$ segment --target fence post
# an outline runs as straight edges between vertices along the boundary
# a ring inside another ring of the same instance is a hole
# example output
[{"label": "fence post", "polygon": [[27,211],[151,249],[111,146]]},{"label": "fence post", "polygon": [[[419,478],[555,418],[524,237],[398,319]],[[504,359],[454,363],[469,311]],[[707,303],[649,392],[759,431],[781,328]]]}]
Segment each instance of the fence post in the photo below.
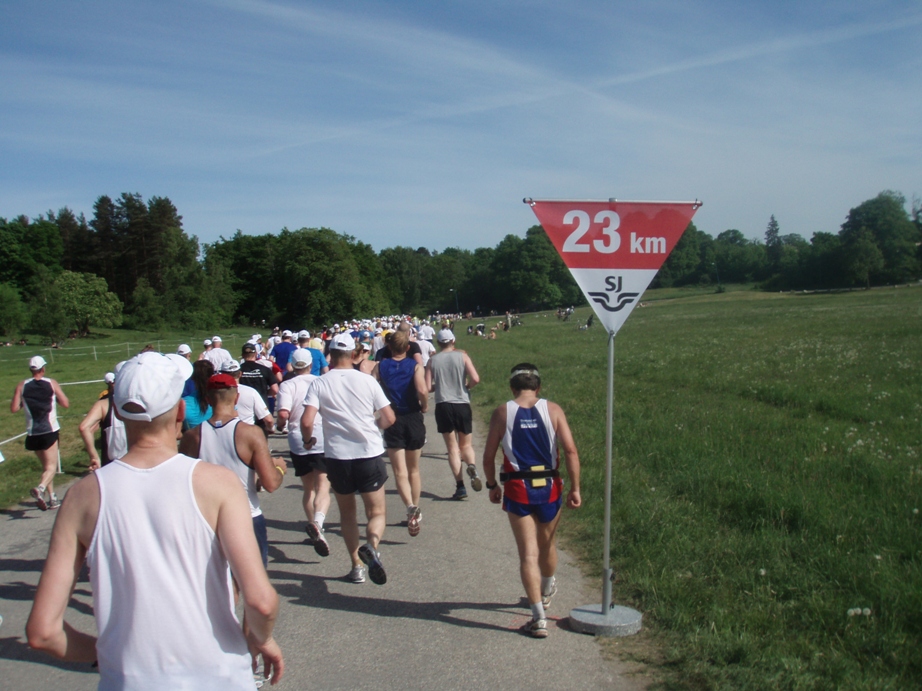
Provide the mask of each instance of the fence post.
[{"label": "fence post", "polygon": [[94,344],[93,349],[94,357],[94,361],[98,361],[98,358],[96,348]]}]

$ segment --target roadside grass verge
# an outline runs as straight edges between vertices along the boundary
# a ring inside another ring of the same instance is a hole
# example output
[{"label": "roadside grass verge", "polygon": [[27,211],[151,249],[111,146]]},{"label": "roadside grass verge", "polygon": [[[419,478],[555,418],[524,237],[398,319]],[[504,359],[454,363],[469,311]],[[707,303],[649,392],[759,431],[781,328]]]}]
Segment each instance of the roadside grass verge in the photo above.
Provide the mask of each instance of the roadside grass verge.
[{"label": "roadside grass verge", "polygon": [[[615,340],[615,410],[612,548],[616,601],[639,608],[665,655],[663,671],[667,688],[894,689],[922,687],[922,463],[920,459],[922,290],[901,288],[832,295],[799,296],[742,292],[657,303],[636,311]],[[584,509],[566,514],[563,529],[591,575],[600,577],[603,527],[607,337],[602,329],[583,331],[550,317],[527,315],[523,325],[491,342],[459,335],[459,346],[468,349],[485,382],[473,394],[483,416],[508,397],[508,368],[520,361],[534,362],[542,372],[543,395],[562,404],[575,434],[582,462]]]},{"label": "roadside grass verge", "polygon": [[[213,334],[194,334],[179,332],[144,332],[113,329],[100,329],[88,338],[66,341],[60,349],[32,346],[0,348],[0,362],[3,366],[0,376],[0,391],[3,395],[4,411],[0,416],[0,441],[9,439],[25,431],[24,413],[9,413],[9,404],[16,384],[29,377],[28,362],[33,355],[42,355],[48,363],[46,370],[47,376],[67,385],[62,387],[70,402],[70,409],[58,408],[58,415],[61,426],[60,447],[64,475],[58,477],[62,481],[82,475],[88,467],[88,458],[78,431],[78,425],[105,387],[100,380],[120,361],[139,352],[147,343],[171,353],[183,342],[189,344],[196,356],[201,350],[203,340]],[[8,507],[27,499],[30,489],[37,484],[40,474],[40,465],[34,453],[24,450],[24,437],[0,445],[0,451],[6,460],[0,464],[0,507]],[[222,332],[226,347],[235,354],[252,333],[239,327],[235,330]],[[94,383],[71,384],[86,381]]]}]

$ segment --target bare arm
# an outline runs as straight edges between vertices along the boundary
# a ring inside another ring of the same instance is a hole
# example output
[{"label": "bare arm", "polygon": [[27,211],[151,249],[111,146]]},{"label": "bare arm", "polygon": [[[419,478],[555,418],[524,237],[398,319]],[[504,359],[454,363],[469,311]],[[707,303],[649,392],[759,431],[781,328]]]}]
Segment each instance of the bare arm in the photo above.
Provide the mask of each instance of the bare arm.
[{"label": "bare arm", "polygon": [[100,464],[100,459],[95,447],[95,440],[94,436],[106,414],[110,403],[109,399],[103,399],[96,402],[79,425],[79,432],[83,440],[86,451],[90,459],[90,470],[95,470],[99,468]]},{"label": "bare arm", "polygon": [[65,408],[69,408],[69,400],[56,380],[50,380],[56,399],[58,404]]},{"label": "bare arm", "polygon": [[244,494],[239,491],[239,481],[232,472],[224,468],[201,462],[196,466],[193,476],[193,486],[197,500],[205,518],[214,528],[243,597],[248,643],[255,662],[257,655],[262,654],[265,664],[265,676],[271,676],[273,685],[281,681],[284,671],[284,661],[280,650],[272,635],[278,611],[278,596],[271,584],[262,563],[252,526],[249,507]]},{"label": "bare arm", "polygon": [[475,387],[480,381],[479,375],[472,361],[466,352],[462,351],[467,379],[467,387],[469,390]]},{"label": "bare arm", "polygon": [[[242,438],[243,444],[238,444],[238,448],[248,449],[250,464],[255,471],[260,483],[267,492],[273,492],[281,486],[287,466],[282,458],[273,458],[270,451],[264,434],[256,426],[238,424],[235,429],[235,434]],[[275,463],[280,462],[280,466]]]},{"label": "bare arm", "polygon": [[422,413],[426,413],[428,410],[428,396],[429,390],[426,384],[425,373],[425,368],[421,365],[417,364],[414,371],[414,382],[418,399]]},{"label": "bare arm", "polygon": [[506,424],[506,406],[504,404],[497,407],[491,415],[490,425],[483,453],[483,459],[484,479],[487,484],[496,486],[489,490],[490,501],[499,504],[502,498],[502,489],[496,479],[496,472],[495,457],[505,432]]},{"label": "bare arm", "polygon": [[432,372],[431,365],[432,361],[432,357],[431,357],[425,368],[425,378],[426,388],[428,392],[433,392],[434,390]]},{"label": "bare arm", "polygon": [[580,481],[580,466],[577,449],[565,415],[561,407],[554,403],[548,402],[549,413],[559,442],[563,448],[570,485],[567,495],[567,507],[572,508],[579,508],[581,504]]},{"label": "bare arm", "polygon": [[304,448],[310,450],[313,446],[315,442],[315,438],[313,435],[313,428],[317,413],[319,412],[317,407],[306,405],[300,421],[300,426],[302,434]]},{"label": "bare arm", "polygon": [[389,428],[396,420],[396,416],[391,406],[387,405],[377,411],[377,426],[382,430]]},{"label": "bare arm", "polygon": [[10,408],[12,413],[17,413],[22,407],[22,393],[23,387],[25,382],[21,382],[15,387],[13,398],[12,397]]},{"label": "bare arm", "polygon": [[64,615],[86,555],[86,546],[90,541],[98,512],[99,498],[98,484],[94,476],[89,476],[70,488],[56,518],[47,556],[26,628],[29,647],[40,650],[60,659],[79,662],[91,662],[96,660],[96,637],[76,630],[64,620]]}]

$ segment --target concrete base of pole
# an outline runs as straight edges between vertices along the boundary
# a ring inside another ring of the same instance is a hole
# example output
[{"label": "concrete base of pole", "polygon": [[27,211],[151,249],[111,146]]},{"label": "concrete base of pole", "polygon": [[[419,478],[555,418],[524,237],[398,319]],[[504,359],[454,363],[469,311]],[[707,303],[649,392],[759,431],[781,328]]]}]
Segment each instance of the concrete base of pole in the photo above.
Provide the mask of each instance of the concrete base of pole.
[{"label": "concrete base of pole", "polygon": [[611,608],[607,614],[602,612],[602,605],[588,605],[572,609],[569,616],[570,625],[573,630],[578,632],[609,637],[624,637],[636,634],[642,629],[642,617],[641,613],[633,609],[617,605]]}]

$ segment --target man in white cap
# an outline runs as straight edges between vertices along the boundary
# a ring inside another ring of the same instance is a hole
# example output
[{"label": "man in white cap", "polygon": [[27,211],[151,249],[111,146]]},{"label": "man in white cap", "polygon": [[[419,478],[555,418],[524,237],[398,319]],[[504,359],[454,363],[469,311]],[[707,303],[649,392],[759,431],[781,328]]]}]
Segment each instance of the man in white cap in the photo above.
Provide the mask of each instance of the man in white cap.
[{"label": "man in white cap", "polygon": [[[60,386],[55,380],[44,377],[46,362],[41,356],[35,356],[30,359],[29,366],[31,377],[19,383],[14,391],[10,409],[14,413],[23,408],[26,418],[26,434],[25,449],[35,452],[42,465],[42,473],[39,485],[33,488],[30,493],[35,499],[40,510],[57,509],[60,505],[53,488],[53,481],[57,470],[59,426],[56,413],[56,403],[69,408],[69,401]],[[48,500],[44,499],[47,491]]]},{"label": "man in white cap", "polygon": [[177,354],[178,354],[184,357],[188,360],[191,360],[191,347],[187,344],[183,343],[178,346],[177,350]]},{"label": "man in white cap", "polygon": [[222,347],[222,340],[220,336],[216,335],[211,338],[213,346],[212,349],[205,354],[205,359],[208,359],[214,366],[216,372],[220,372],[224,363],[235,360],[228,350]]},{"label": "man in white cap", "polygon": [[[377,380],[352,368],[352,357],[355,350],[355,340],[347,333],[339,333],[330,341],[331,369],[327,374],[311,382],[304,400],[304,412],[300,421],[304,448],[309,452],[317,441],[315,431],[318,413],[322,416],[323,442],[327,471],[339,508],[342,534],[352,561],[352,568],[346,578],[352,583],[362,583],[366,580],[363,563],[368,566],[368,575],[375,584],[384,584],[387,578],[378,549],[386,524],[384,487],[387,479],[387,470],[381,457],[385,451],[380,431],[394,424],[395,415],[387,398]],[[366,544],[359,546],[359,530],[357,520],[356,493],[361,494],[367,520]]]},{"label": "man in white cap", "polygon": [[211,339],[205,338],[203,344],[204,350],[200,354],[197,359],[199,360],[206,359],[206,354],[213,348],[213,343]]},{"label": "man in white cap", "polygon": [[[69,489],[53,530],[48,554],[26,629],[29,645],[61,659],[79,662],[98,661],[101,688],[141,688],[254,689],[251,661],[262,655],[266,675],[279,682],[285,670],[281,651],[272,636],[279,601],[261,563],[247,502],[237,477],[229,470],[176,453],[175,424],[183,418],[182,388],[193,367],[181,356],[147,352],[130,359],[118,373],[112,400],[126,427],[130,450],[124,456],[80,480]],[[84,559],[89,567],[98,637],[78,631],[63,620]],[[231,571],[240,589],[247,626],[245,634],[234,612]]]},{"label": "man in white cap", "polygon": [[[107,386],[107,392],[98,400],[94,404],[79,425],[79,431],[84,442],[85,448],[90,458],[89,470],[94,471],[112,461],[123,457],[128,450],[126,433],[124,423],[115,413],[111,398],[114,388],[115,374],[106,372],[105,379]],[[96,451],[94,435],[97,430],[101,430],[101,454]]]},{"label": "man in white cap", "polygon": [[312,351],[300,347],[292,353],[290,360],[294,375],[279,386],[277,430],[281,431],[290,420],[294,421],[288,428],[288,443],[296,477],[301,479],[303,486],[302,504],[307,520],[306,531],[317,553],[324,557],[329,556],[329,546],[323,535],[323,524],[330,505],[330,487],[324,455],[322,420],[319,414],[315,418],[313,430],[313,444],[309,450],[305,449],[299,422],[303,414],[305,397],[309,386],[317,377],[311,374],[312,364]]},{"label": "man in white cap", "polygon": [[[312,358],[311,371],[311,375],[318,376],[325,374],[329,371],[329,363],[321,350],[313,348],[310,344],[311,338],[310,331],[303,330],[298,333],[298,348],[307,349],[310,353]],[[289,357],[288,371],[295,370]]]},{"label": "man in white cap", "polygon": [[448,453],[450,467],[456,483],[456,491],[452,498],[456,500],[467,500],[467,492],[463,484],[462,461],[466,464],[472,487],[475,491],[482,491],[482,482],[476,470],[475,457],[472,441],[472,416],[469,390],[479,383],[479,376],[470,358],[465,351],[456,349],[454,333],[448,329],[441,329],[437,336],[440,352],[430,358],[426,371],[428,390],[435,393],[435,417],[438,431],[443,437]]}]

